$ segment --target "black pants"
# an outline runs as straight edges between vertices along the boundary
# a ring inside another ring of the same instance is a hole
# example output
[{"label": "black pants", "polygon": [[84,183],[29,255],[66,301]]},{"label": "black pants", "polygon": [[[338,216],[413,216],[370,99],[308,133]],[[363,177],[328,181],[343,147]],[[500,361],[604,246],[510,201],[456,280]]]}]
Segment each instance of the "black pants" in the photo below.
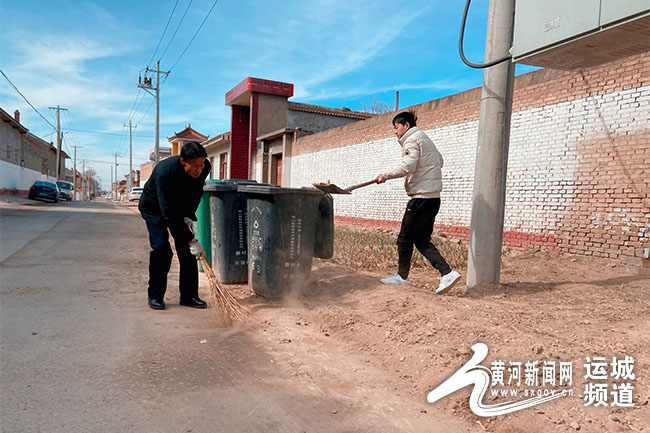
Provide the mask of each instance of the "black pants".
[{"label": "black pants", "polygon": [[179,287],[181,300],[189,300],[194,297],[198,296],[198,270],[196,258],[191,254],[188,242],[179,240],[180,236],[173,228],[169,228],[162,224],[145,220],[148,228],[150,244],[152,249],[150,253],[148,296],[153,299],[163,300],[167,285],[167,278],[170,268],[173,254],[169,240],[169,231],[174,238],[176,251],[180,264]]},{"label": "black pants", "polygon": [[400,232],[397,241],[399,260],[398,274],[405,279],[408,277],[414,245],[420,252],[431,264],[436,269],[443,275],[451,272],[451,268],[431,241],[431,236],[435,219],[440,207],[440,198],[432,198],[428,199],[420,198],[414,198],[409,201],[403,218]]}]

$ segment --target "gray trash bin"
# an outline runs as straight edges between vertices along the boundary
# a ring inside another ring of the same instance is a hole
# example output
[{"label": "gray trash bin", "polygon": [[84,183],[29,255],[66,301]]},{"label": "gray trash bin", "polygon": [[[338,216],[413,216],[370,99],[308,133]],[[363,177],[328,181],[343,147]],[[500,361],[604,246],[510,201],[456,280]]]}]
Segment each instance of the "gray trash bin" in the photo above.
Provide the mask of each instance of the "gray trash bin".
[{"label": "gray trash bin", "polygon": [[210,194],[210,227],[212,268],[218,280],[224,283],[240,284],[247,282],[248,274],[247,220],[247,194],[238,191],[238,186],[257,184],[254,180],[234,180],[227,179],[220,182],[210,182],[205,185],[204,190]]},{"label": "gray trash bin", "polygon": [[269,298],[277,298],[303,286],[310,276],[319,216],[319,204],[324,195],[321,191],[311,188],[283,188],[271,186],[251,186],[239,186],[238,191],[247,193],[248,199],[248,254],[249,259],[248,278],[249,287],[257,294]]}]

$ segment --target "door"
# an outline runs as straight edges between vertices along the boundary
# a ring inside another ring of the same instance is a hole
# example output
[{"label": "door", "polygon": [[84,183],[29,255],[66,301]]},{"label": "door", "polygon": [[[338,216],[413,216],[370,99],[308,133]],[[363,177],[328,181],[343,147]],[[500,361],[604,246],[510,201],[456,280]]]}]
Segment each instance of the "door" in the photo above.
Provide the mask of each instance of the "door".
[{"label": "door", "polygon": [[272,176],[271,183],[278,186],[282,186],[282,154],[278,154],[276,155],[272,155]]},{"label": "door", "polygon": [[220,162],[219,175],[219,179],[226,179],[227,177],[227,159],[228,153],[226,152],[221,154],[220,155]]}]

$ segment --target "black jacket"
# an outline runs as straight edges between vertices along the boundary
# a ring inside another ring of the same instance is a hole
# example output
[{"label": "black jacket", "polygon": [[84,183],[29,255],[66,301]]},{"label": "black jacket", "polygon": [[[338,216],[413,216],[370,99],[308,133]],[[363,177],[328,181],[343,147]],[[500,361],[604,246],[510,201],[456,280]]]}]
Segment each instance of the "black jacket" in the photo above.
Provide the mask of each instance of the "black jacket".
[{"label": "black jacket", "polygon": [[192,238],[189,230],[183,230],[182,226],[188,227],[184,224],[184,216],[196,221],[195,213],[202,197],[204,183],[211,170],[210,162],[206,158],[203,170],[198,178],[193,178],[188,174],[180,163],[180,156],[173,156],[160,161],[154,169],[150,178],[145,184],[139,203],[139,211],[145,220],[156,223],[161,223],[168,227],[177,227],[179,233],[187,232],[188,241]]}]

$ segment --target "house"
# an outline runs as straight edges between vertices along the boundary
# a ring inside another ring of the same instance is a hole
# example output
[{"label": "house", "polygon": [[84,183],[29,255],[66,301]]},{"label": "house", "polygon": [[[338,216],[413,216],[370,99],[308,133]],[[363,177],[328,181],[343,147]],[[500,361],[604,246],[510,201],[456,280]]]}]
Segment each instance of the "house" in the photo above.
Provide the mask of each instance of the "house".
[{"label": "house", "polygon": [[[212,169],[210,179],[252,179],[260,182],[278,185],[289,185],[291,173],[291,159],[292,149],[299,137],[365,120],[374,117],[374,114],[355,111],[345,108],[334,108],[287,101],[293,94],[293,84],[248,77],[225,94],[225,104],[231,107],[231,129],[214,137],[205,136],[192,128],[191,124],[167,139],[171,144],[171,156],[179,155],[183,145],[188,142],[199,142],[205,147]],[[141,178],[144,183],[150,176],[152,163],[141,164]]]},{"label": "house", "polygon": [[[17,193],[26,194],[35,180],[45,180],[56,181],[56,149],[53,145],[36,136],[20,123],[20,112],[16,109],[13,117],[0,107],[0,158],[0,194]],[[61,166],[60,173],[65,173],[65,160],[70,158],[65,152],[61,151]]]},{"label": "house", "polygon": [[171,155],[174,156],[179,155],[183,145],[189,142],[202,142],[208,139],[208,136],[201,134],[192,128],[190,123],[186,128],[180,132],[176,133],[171,137],[168,138],[168,141],[172,144],[171,151]]},{"label": "house", "polygon": [[225,104],[231,107],[230,156],[227,177],[239,179],[252,179],[262,182],[269,182],[277,185],[290,184],[291,164],[290,157],[292,147],[300,136],[307,135],[371,118],[375,114],[358,112],[345,108],[340,109],[287,101],[293,94],[294,84],[248,77],[225,94]]},{"label": "house", "polygon": [[229,158],[230,152],[231,136],[230,132],[224,132],[226,133],[219,134],[212,138],[205,140],[201,143],[205,148],[212,167],[212,170],[209,177],[211,179],[227,179],[229,176]]},{"label": "house", "polygon": [[[176,133],[167,139],[171,143],[171,147],[159,147],[159,160],[172,156],[180,155],[180,152],[184,144],[190,142],[197,142],[201,143],[209,138],[209,136],[204,135],[193,129],[189,123],[186,128],[180,132]],[[149,178],[153,169],[153,162],[148,162],[140,165],[140,182],[142,186]],[[152,149],[150,153],[150,157],[151,161],[154,161],[154,150]]]}]

